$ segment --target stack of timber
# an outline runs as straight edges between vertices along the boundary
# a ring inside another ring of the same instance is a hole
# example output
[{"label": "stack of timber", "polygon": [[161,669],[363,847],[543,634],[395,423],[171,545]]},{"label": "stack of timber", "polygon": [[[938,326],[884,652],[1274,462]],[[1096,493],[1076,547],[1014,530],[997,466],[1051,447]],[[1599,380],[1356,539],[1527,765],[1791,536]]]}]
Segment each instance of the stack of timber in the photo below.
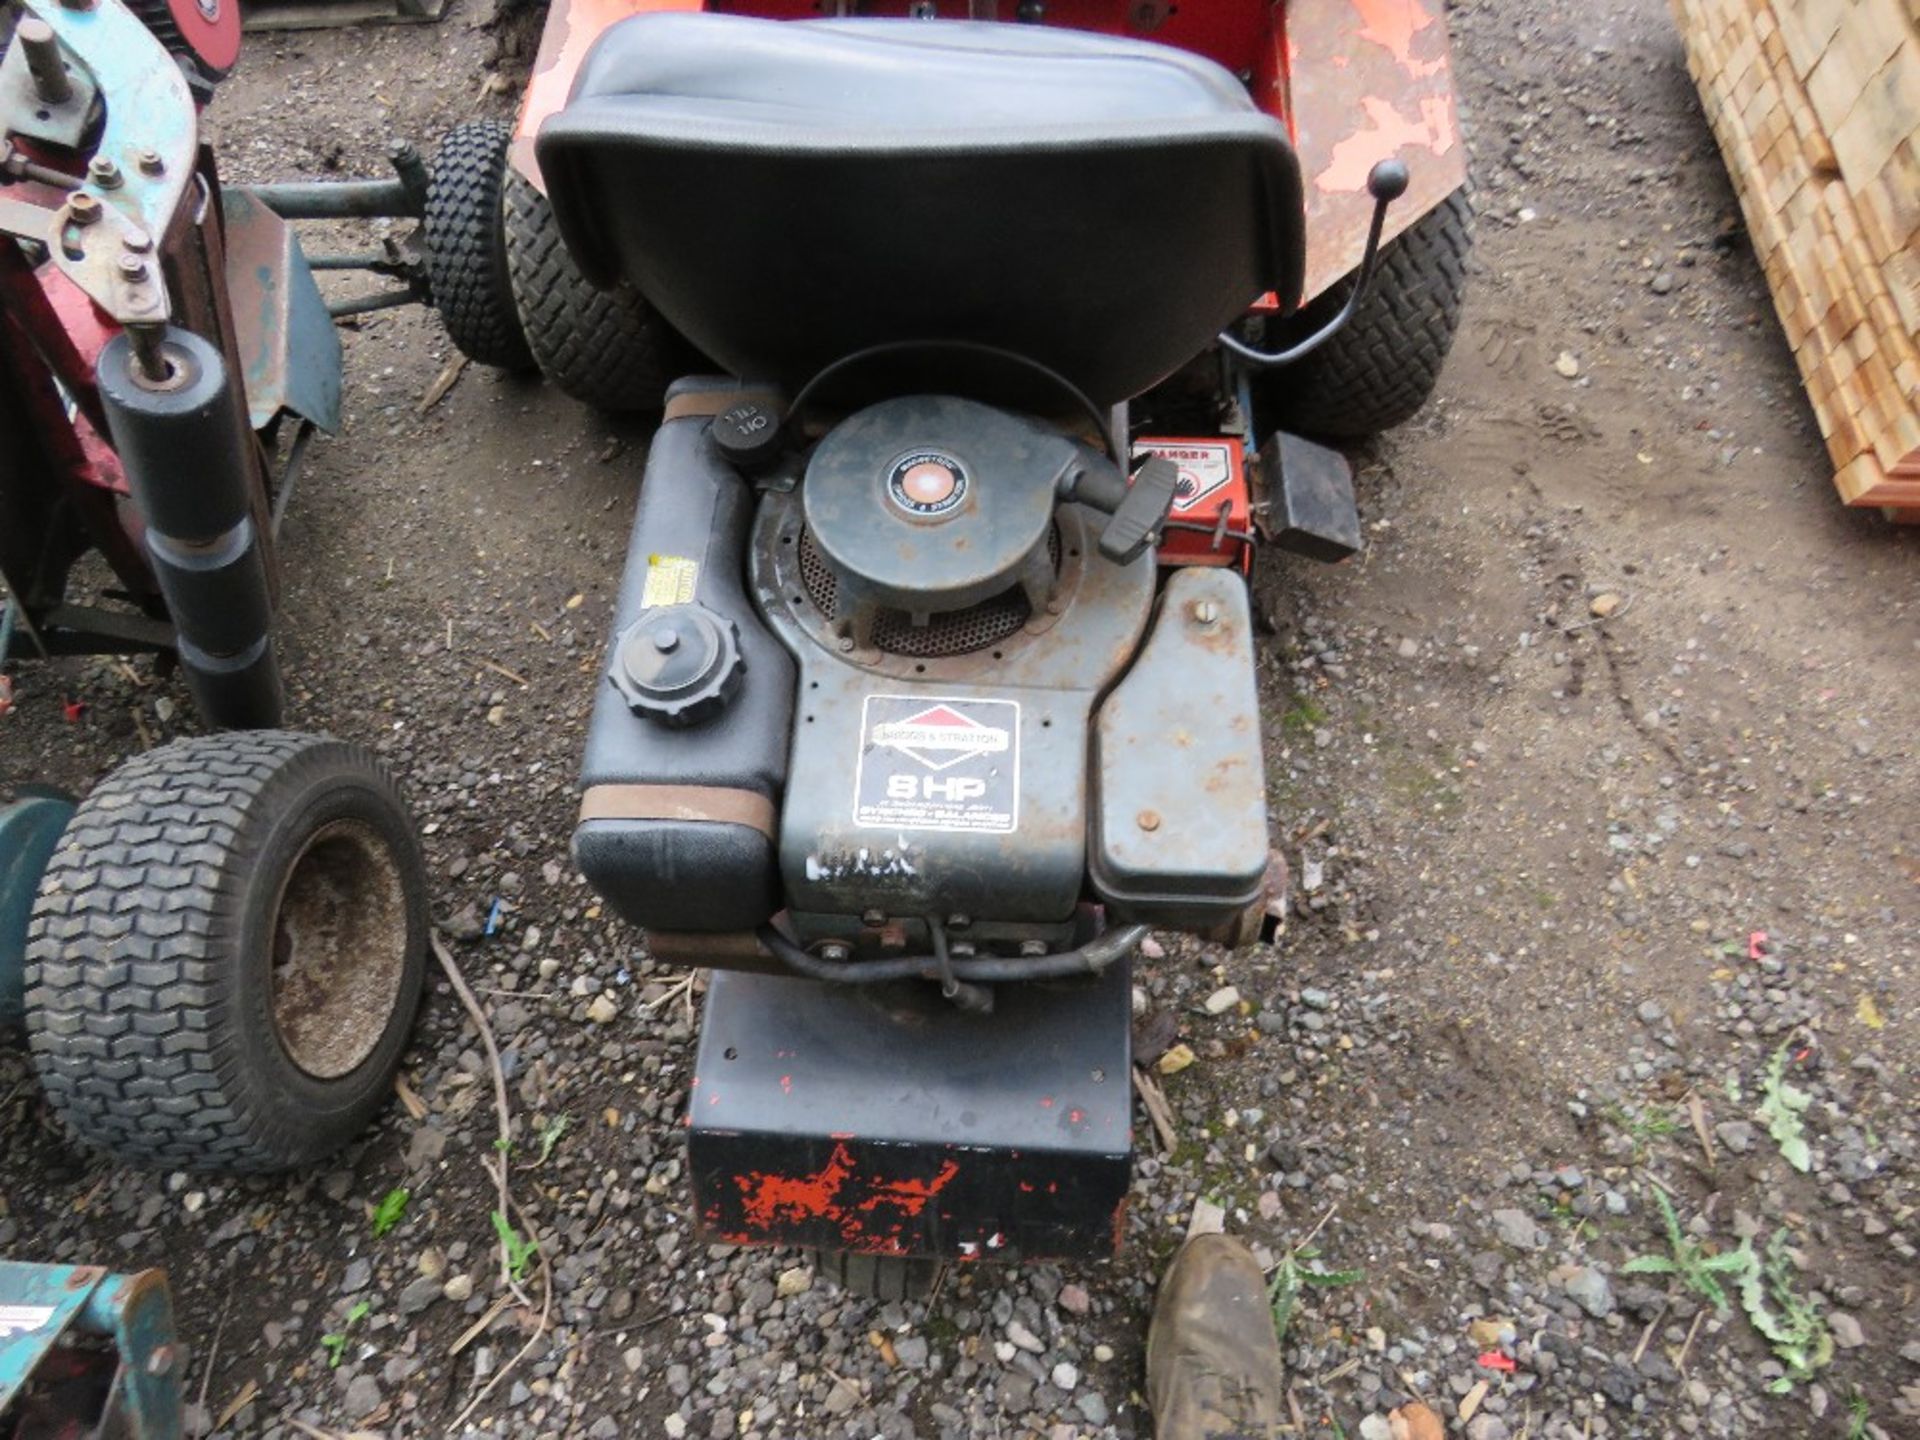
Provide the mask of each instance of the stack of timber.
[{"label": "stack of timber", "polygon": [[1739,194],[1746,222],[1837,472],[1834,483],[1847,504],[1887,508],[1897,519],[1920,523],[1920,6],[1913,0],[1672,0],[1694,79]]}]

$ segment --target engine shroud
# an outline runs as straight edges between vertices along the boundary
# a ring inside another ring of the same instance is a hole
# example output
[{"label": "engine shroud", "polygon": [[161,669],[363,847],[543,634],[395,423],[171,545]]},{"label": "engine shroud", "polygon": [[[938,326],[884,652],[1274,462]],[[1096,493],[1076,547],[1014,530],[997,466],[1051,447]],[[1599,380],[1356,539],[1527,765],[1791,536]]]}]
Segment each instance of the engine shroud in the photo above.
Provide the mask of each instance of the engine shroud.
[{"label": "engine shroud", "polygon": [[[788,783],[777,844],[789,913],[805,939],[846,934],[848,916],[952,917],[1045,927],[1069,924],[1084,890],[1087,866],[1089,726],[1093,707],[1138,650],[1154,602],[1155,570],[1151,554],[1120,566],[1097,553],[1099,516],[1078,505],[1061,506],[1038,539],[1050,580],[1043,605],[1001,592],[964,609],[926,614],[924,627],[907,611],[878,611],[873,629],[859,636],[823,605],[820,544],[808,531],[802,496],[773,493],[761,503],[751,547],[753,594],[767,622],[800,662]],[[973,650],[926,642],[942,633],[986,638]],[[1051,488],[1045,473],[1008,479]],[[829,564],[836,591],[848,578]],[[880,648],[889,638],[912,654]]]}]

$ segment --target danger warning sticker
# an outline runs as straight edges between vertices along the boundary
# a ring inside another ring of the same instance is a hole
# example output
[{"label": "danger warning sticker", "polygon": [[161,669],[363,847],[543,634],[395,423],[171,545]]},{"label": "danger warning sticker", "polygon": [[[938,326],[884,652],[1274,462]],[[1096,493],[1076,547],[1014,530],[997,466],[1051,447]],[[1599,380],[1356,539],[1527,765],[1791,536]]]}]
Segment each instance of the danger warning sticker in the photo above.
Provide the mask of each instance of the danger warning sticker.
[{"label": "danger warning sticker", "polygon": [[1017,829],[1019,802],[1019,703],[1002,700],[948,700],[896,695],[870,695],[865,698],[855,782],[854,824],[871,828],[1007,834]]},{"label": "danger warning sticker", "polygon": [[1227,485],[1233,474],[1233,447],[1226,442],[1181,441],[1160,441],[1154,440],[1135,445],[1134,455],[1150,454],[1173,462],[1179,471],[1172,511],[1177,514],[1189,512],[1207,498]]}]

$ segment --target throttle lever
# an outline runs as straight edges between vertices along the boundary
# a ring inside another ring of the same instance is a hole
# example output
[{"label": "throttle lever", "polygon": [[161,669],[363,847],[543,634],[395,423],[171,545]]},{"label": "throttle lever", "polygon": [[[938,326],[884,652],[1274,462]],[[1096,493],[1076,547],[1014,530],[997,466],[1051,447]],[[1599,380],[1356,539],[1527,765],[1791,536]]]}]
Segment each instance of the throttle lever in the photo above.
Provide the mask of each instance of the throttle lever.
[{"label": "throttle lever", "polygon": [[1097,546],[1105,558],[1122,565],[1131,563],[1156,542],[1178,491],[1179,470],[1171,460],[1155,455],[1137,469],[1130,484],[1117,468],[1103,464],[1070,472],[1061,491],[1063,499],[1080,501],[1111,516],[1101,532]]}]

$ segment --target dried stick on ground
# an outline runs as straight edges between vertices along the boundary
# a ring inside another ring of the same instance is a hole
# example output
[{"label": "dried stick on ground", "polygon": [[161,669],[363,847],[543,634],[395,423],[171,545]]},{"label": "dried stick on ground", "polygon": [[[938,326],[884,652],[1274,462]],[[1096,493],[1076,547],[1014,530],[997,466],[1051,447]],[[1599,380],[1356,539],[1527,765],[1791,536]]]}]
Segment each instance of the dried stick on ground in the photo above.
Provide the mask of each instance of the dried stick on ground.
[{"label": "dried stick on ground", "polygon": [[[522,1348],[482,1386],[448,1427],[448,1434],[457,1432],[473,1412],[537,1345],[548,1329],[554,1289],[550,1261],[526,1212],[510,1192],[508,1150],[511,1140],[511,1118],[505,1076],[497,1045],[485,1014],[466,979],[437,934],[430,939],[437,959],[481,1037],[493,1082],[498,1135],[495,1156],[483,1162],[496,1186],[499,1214],[510,1226],[516,1222],[524,1228],[540,1271],[542,1296],[533,1333]],[[536,1308],[514,1275],[511,1256],[504,1235],[499,1243],[502,1277],[509,1291],[530,1311]]]}]

